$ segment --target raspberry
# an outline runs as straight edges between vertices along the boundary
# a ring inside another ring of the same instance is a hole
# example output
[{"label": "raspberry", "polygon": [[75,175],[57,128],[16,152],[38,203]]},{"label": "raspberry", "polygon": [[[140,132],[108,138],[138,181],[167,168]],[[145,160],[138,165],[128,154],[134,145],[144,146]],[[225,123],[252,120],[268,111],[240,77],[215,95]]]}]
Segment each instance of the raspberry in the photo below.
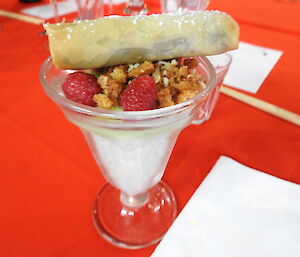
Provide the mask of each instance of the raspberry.
[{"label": "raspberry", "polygon": [[124,111],[138,111],[149,110],[157,108],[157,91],[154,79],[148,75],[144,75],[138,77],[131,82],[127,86],[123,91],[120,96],[120,105]]},{"label": "raspberry", "polygon": [[65,81],[63,82],[62,87],[64,93],[66,97],[67,98],[76,102],[90,106],[96,106],[96,104],[93,100],[93,96],[101,92],[101,88],[99,84],[97,82],[97,78],[93,75],[83,72],[75,72],[68,74],[68,75]]}]

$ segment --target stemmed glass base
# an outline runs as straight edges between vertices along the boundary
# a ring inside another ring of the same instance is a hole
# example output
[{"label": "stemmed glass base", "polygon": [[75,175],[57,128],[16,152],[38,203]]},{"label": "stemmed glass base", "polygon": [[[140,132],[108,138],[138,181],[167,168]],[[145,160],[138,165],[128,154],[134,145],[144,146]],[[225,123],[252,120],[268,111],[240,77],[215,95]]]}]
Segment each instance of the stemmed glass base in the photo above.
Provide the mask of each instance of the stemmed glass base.
[{"label": "stemmed glass base", "polygon": [[155,243],[161,239],[173,222],[177,214],[177,206],[174,194],[167,184],[162,181],[155,186],[148,190],[146,193],[135,196],[129,196],[107,183],[97,195],[93,211],[93,217],[94,223],[99,233],[109,242],[120,247],[132,249],[142,248]]}]

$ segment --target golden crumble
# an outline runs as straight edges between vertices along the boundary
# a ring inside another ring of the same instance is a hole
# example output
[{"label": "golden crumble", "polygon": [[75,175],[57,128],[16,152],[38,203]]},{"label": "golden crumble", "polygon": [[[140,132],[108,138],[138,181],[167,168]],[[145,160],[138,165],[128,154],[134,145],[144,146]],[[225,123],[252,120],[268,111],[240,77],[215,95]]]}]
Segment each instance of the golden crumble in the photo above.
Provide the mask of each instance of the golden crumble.
[{"label": "golden crumble", "polygon": [[179,103],[190,100],[192,98],[198,94],[198,92],[191,90],[185,90],[181,92],[177,95],[177,103]]},{"label": "golden crumble", "polygon": [[186,66],[190,69],[193,69],[197,67],[198,65],[198,61],[196,59],[192,58],[187,58],[189,59],[186,59],[183,61],[185,66]]},{"label": "golden crumble", "polygon": [[174,103],[172,99],[172,95],[170,89],[168,88],[163,88],[158,92],[158,96],[159,106],[161,108],[166,107],[174,105]]},{"label": "golden crumble", "polygon": [[124,83],[125,83],[127,79],[127,75],[126,68],[128,68],[124,65],[120,65],[116,67],[115,67],[111,73],[110,74],[111,78],[117,82]]},{"label": "golden crumble", "polygon": [[110,109],[114,106],[113,101],[111,101],[109,97],[107,95],[103,94],[95,94],[93,97],[93,99],[96,103],[98,107],[105,109]]},{"label": "golden crumble", "polygon": [[151,62],[146,61],[139,65],[136,65],[136,67],[133,67],[129,66],[128,71],[128,77],[133,78],[137,77],[142,75],[151,74],[154,72],[155,68],[152,62]]},{"label": "golden crumble", "polygon": [[194,58],[180,58],[176,59],[154,62],[147,61],[140,63],[125,65],[118,65],[101,69],[98,73],[98,82],[102,89],[102,93],[94,96],[94,100],[100,108],[110,109],[115,106],[119,105],[119,98],[125,86],[137,77],[148,74],[153,77],[156,84],[158,101],[158,108],[168,107],[191,99],[205,89],[206,84],[202,77],[195,69],[198,65],[198,60]]}]

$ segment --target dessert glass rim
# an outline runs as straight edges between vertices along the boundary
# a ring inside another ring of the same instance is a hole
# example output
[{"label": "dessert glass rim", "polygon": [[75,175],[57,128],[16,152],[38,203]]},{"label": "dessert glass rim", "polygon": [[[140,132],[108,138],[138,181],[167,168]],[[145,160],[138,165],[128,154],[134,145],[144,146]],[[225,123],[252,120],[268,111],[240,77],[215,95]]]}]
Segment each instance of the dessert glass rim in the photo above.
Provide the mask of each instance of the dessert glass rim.
[{"label": "dessert glass rim", "polygon": [[[60,94],[49,85],[46,78],[46,72],[49,66],[49,65],[53,65],[52,58],[48,57],[43,63],[40,69],[39,76],[41,82],[45,91],[53,98],[53,97],[62,105],[77,112],[97,117],[102,117],[115,119],[130,120],[139,120],[155,118],[171,115],[182,110],[190,105],[198,99],[204,96],[211,91],[216,83],[216,75],[215,70],[210,61],[204,56],[192,57],[194,58],[201,59],[206,66],[210,75],[209,82],[204,90],[194,97],[184,102],[170,106],[151,110],[139,111],[121,111],[102,109],[95,107],[88,106],[80,103],[77,103],[71,100]],[[77,71],[75,70],[68,70],[71,71]]]}]

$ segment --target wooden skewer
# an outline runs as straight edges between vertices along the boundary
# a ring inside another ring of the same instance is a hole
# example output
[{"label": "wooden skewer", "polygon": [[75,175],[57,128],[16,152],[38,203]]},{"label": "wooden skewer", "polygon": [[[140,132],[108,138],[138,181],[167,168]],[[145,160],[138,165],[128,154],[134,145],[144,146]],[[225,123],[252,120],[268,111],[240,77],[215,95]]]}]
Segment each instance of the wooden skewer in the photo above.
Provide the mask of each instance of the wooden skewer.
[{"label": "wooden skewer", "polygon": [[284,109],[277,106],[264,101],[260,100],[256,98],[237,91],[229,88],[227,87],[221,86],[220,91],[224,94],[256,108],[262,110],[275,116],[285,120],[294,124],[300,126],[300,115],[297,114]]},{"label": "wooden skewer", "polygon": [[39,25],[40,24],[44,23],[45,21],[46,20],[21,14],[8,11],[2,10],[0,10],[0,16],[6,17],[19,20],[30,23]]}]

